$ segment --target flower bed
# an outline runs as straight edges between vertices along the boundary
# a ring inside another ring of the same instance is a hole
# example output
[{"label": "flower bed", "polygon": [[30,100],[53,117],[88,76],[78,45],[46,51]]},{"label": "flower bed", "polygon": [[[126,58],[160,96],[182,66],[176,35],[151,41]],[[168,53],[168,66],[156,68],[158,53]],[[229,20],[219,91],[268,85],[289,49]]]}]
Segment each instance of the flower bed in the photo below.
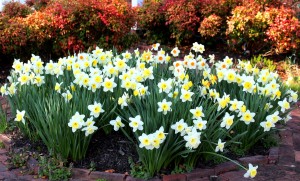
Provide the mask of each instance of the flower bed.
[{"label": "flower bed", "polygon": [[[90,142],[92,134],[96,131],[103,131],[108,134],[112,131],[121,131],[135,144],[143,174],[131,175],[146,178],[151,178],[159,173],[163,168],[174,168],[180,164],[184,164],[188,168],[193,168],[200,157],[208,160],[217,157],[227,158],[222,155],[237,148],[246,152],[259,140],[266,137],[274,130],[275,124],[285,123],[289,118],[288,114],[292,105],[298,98],[296,93],[282,86],[277,74],[266,69],[260,70],[249,63],[240,61],[236,65],[229,56],[215,63],[214,56],[210,55],[208,60],[200,55],[206,50],[202,44],[194,43],[189,54],[185,55],[183,62],[177,58],[180,52],[179,48],[174,48],[170,53],[158,48],[160,44],[154,44],[151,51],[140,52],[137,50],[133,53],[125,52],[120,54],[110,51],[104,51],[98,48],[90,53],[79,53],[72,56],[61,58],[56,62],[45,63],[37,56],[33,56],[27,64],[16,60],[13,65],[13,70],[9,79],[10,83],[1,86],[1,93],[7,96],[19,127],[23,133],[32,139],[39,139],[56,155],[66,159],[77,160],[84,158]],[[236,162],[241,167],[247,170],[244,177],[255,177],[257,168],[250,164],[248,169]]]}]

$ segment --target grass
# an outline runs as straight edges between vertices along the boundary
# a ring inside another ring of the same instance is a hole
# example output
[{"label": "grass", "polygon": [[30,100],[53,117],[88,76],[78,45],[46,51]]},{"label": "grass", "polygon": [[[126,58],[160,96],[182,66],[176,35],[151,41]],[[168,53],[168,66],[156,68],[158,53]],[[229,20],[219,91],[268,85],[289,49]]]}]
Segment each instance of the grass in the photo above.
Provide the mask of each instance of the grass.
[{"label": "grass", "polygon": [[4,133],[8,126],[7,119],[7,115],[5,111],[3,109],[1,105],[0,108],[0,134]]},{"label": "grass", "polygon": [[295,76],[297,77],[290,77],[286,83],[288,87],[292,89],[294,91],[298,93],[298,97],[300,97],[300,76]]},{"label": "grass", "polygon": [[4,149],[5,147],[4,143],[1,141],[0,142],[0,149]]}]

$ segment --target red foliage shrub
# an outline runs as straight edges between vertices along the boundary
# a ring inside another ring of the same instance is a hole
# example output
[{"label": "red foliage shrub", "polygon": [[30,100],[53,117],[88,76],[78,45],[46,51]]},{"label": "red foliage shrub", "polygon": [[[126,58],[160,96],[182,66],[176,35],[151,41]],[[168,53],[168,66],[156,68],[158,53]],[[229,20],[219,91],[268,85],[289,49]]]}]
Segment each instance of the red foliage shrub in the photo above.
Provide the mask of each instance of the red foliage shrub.
[{"label": "red foliage shrub", "polygon": [[25,3],[26,4],[31,7],[32,7],[36,10],[38,10],[42,8],[46,7],[51,0],[26,0]]},{"label": "red foliage shrub", "polygon": [[171,34],[172,32],[171,37],[176,39],[176,44],[180,44],[183,40],[188,39],[196,32],[198,27],[199,27],[200,17],[199,10],[201,6],[201,0],[166,0],[165,3],[164,7],[167,21],[165,22],[170,26]]},{"label": "red foliage shrub", "polygon": [[222,22],[222,18],[221,17],[214,14],[213,14],[209,16],[202,21],[198,30],[198,31],[201,35],[202,36],[206,38],[215,37],[220,31],[220,27]]},{"label": "red foliage shrub", "polygon": [[221,17],[227,18],[225,17],[229,15],[230,15],[231,10],[237,6],[242,4],[243,0],[202,0],[201,10],[200,11],[203,16],[207,17],[211,15],[211,14],[215,14]]},{"label": "red foliage shrub", "polygon": [[278,53],[283,53],[288,52],[299,47],[300,43],[300,23],[298,19],[294,16],[295,14],[291,9],[282,7],[281,8],[275,9],[276,15],[275,19],[274,19],[270,25],[270,26],[266,32],[268,38],[266,41],[272,40],[272,48],[274,48],[275,52]]},{"label": "red foliage shrub", "polygon": [[161,43],[165,43],[169,41],[170,35],[169,27],[166,24],[166,19],[165,14],[162,8],[164,4],[164,0],[145,0],[141,6],[137,8],[138,28],[141,29],[146,30],[145,36],[148,41],[150,44],[159,42]]},{"label": "red foliage shrub", "polygon": [[267,51],[271,48],[274,48],[275,51],[269,51],[268,54],[276,52],[277,53],[284,53],[297,48],[299,44],[299,20],[296,19],[293,12],[290,8],[285,8],[280,6],[280,2],[275,0],[269,1],[259,1],[253,0],[249,0],[241,6],[237,6],[232,12],[232,16],[227,20],[228,27],[226,31],[228,38],[229,45],[234,49],[238,51],[243,48],[249,50],[253,53],[257,53],[262,50]]},{"label": "red foliage shrub", "polygon": [[[196,34],[201,22],[204,18],[214,14],[221,17],[225,17],[221,21],[221,25],[219,25],[220,22],[215,22],[218,26],[222,27],[226,25],[226,17],[231,11],[232,8],[236,6],[242,2],[242,0],[234,0],[236,1],[228,0],[146,0],[143,4],[138,10],[140,27],[146,30],[146,36],[150,35],[157,42],[157,37],[161,39],[171,38],[175,40],[177,45],[185,41],[187,42],[191,38]],[[215,27],[213,28],[217,29],[220,27]]]},{"label": "red foliage shrub", "polygon": [[[14,19],[9,19],[7,22],[8,24],[5,24],[0,32],[0,38],[2,53],[9,53],[13,52],[13,53],[17,52],[21,50],[21,48],[25,46],[27,41],[27,30],[25,25],[23,24],[18,24],[20,23],[16,20],[18,19],[12,18]],[[2,19],[5,19],[7,17],[2,17]]]},{"label": "red foliage shrub", "polygon": [[[104,44],[120,48],[122,47],[122,39],[130,32],[130,28],[135,24],[135,12],[128,4],[125,0],[76,0],[72,1],[62,0],[58,0],[54,1],[50,1],[46,7],[32,13],[25,17],[18,17],[10,19],[5,15],[0,19],[0,27],[3,31],[1,32],[0,39],[2,47],[2,52],[9,53],[15,52],[15,50],[25,46],[29,53],[38,52],[53,52],[60,56],[69,52],[76,52],[96,46],[100,46]],[[40,0],[38,1],[31,1],[34,2],[48,2],[45,0]],[[5,25],[1,25],[2,21]]]},{"label": "red foliage shrub", "polygon": [[5,3],[5,4],[3,8],[2,13],[3,13],[10,18],[17,17],[25,17],[29,14],[33,12],[33,11],[30,7],[23,4],[19,2],[18,2],[13,1]]}]

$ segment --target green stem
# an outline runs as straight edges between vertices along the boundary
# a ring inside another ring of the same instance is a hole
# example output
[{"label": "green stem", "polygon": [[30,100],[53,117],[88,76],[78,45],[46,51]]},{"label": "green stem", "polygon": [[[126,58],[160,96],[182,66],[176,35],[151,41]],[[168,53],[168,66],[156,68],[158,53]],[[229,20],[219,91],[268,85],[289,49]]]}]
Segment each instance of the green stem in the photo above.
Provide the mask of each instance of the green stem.
[{"label": "green stem", "polygon": [[229,158],[219,154],[211,152],[200,152],[201,155],[201,153],[206,154],[210,154],[216,156],[218,156],[225,159],[234,163],[245,170],[249,170],[242,165],[236,161],[233,160]]}]

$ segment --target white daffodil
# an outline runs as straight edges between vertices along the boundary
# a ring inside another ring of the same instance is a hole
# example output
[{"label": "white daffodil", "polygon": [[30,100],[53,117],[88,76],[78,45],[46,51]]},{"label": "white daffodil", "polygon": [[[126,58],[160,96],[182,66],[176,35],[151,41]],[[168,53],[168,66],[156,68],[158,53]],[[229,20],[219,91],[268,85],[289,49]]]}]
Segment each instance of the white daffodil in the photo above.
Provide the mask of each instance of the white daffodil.
[{"label": "white daffodil", "polygon": [[18,85],[18,81],[17,83],[12,82],[14,83],[10,83],[12,84],[7,88],[7,92],[6,93],[11,96],[13,96],[16,92],[17,91],[16,86]]},{"label": "white daffodil", "polygon": [[201,132],[201,130],[205,130],[206,128],[207,121],[203,120],[201,119],[203,118],[199,118],[194,120],[193,119],[194,127],[200,130]]},{"label": "white daffodil", "polygon": [[133,128],[133,132],[136,132],[138,130],[143,130],[143,124],[144,124],[141,119],[141,117],[142,116],[138,115],[137,116],[133,118],[134,117],[130,117],[129,119],[130,121],[129,126]]},{"label": "white daffodil", "polygon": [[69,90],[66,91],[68,92],[62,93],[62,95],[65,99],[65,102],[69,102],[72,98],[73,97]]},{"label": "white daffodil", "polygon": [[238,101],[237,99],[233,99],[235,100],[229,102],[229,103],[231,106],[229,108],[230,112],[231,111],[239,112],[239,110],[244,104],[244,102],[242,101]]},{"label": "white daffodil", "polygon": [[2,96],[7,95],[8,95],[7,88],[7,84],[5,84],[1,86],[0,91]]},{"label": "white daffodil", "polygon": [[38,86],[39,88],[42,84],[46,83],[45,82],[44,78],[45,80],[44,76],[36,75],[34,78],[34,84]]},{"label": "white daffodil", "polygon": [[159,51],[158,50],[158,49],[160,45],[160,43],[155,43],[154,45],[153,43],[151,50]]},{"label": "white daffodil", "polygon": [[89,117],[91,118],[88,118],[86,122],[84,122],[83,126],[90,126],[95,124],[94,118],[93,117]]},{"label": "white daffodil", "polygon": [[277,111],[272,114],[267,116],[266,119],[268,121],[270,121],[274,123],[274,124],[278,122],[278,121],[282,119],[282,118],[277,115],[279,115],[279,111]]},{"label": "white daffodil", "polygon": [[227,112],[226,112],[224,117],[223,117],[222,121],[220,125],[222,127],[226,127],[224,128],[229,129],[233,123],[234,117],[234,115],[231,115]]},{"label": "white daffodil", "polygon": [[126,63],[126,59],[122,59],[118,58],[114,61],[115,68],[120,72],[123,72],[128,67]]},{"label": "white daffodil", "polygon": [[185,146],[190,149],[194,149],[198,148],[198,147],[200,144],[201,143],[200,138],[201,132],[197,132],[196,128],[193,128],[192,131],[188,132],[187,135],[184,136],[184,139],[186,142]]},{"label": "white daffodil", "polygon": [[54,89],[56,91],[59,93],[61,92],[61,85],[64,83],[62,82],[60,83],[56,83]]},{"label": "white daffodil", "polygon": [[142,74],[142,76],[144,79],[148,79],[153,80],[154,79],[153,72],[153,67],[151,67],[143,69]]},{"label": "white daffodil", "polygon": [[69,121],[68,126],[72,128],[72,132],[75,132],[77,130],[82,128],[82,127],[85,123],[83,119],[84,119],[85,115],[81,115],[77,112],[76,112]]},{"label": "white daffodil", "polygon": [[22,85],[27,84],[25,85],[29,84],[30,80],[30,78],[28,74],[21,74],[19,78],[18,79],[19,83]]},{"label": "white daffodil", "polygon": [[257,174],[257,170],[258,166],[252,167],[254,166],[250,163],[249,162],[249,167],[247,171],[244,175],[245,178],[250,178],[248,177],[254,178]]},{"label": "white daffodil", "polygon": [[285,116],[283,119],[285,123],[289,121],[291,119],[292,119],[290,112],[287,116],[286,114],[286,118]]},{"label": "white daffodil", "polygon": [[23,69],[23,62],[19,62],[21,61],[19,59],[15,59],[13,63],[12,68],[14,68],[14,71],[17,73],[21,73]]},{"label": "white daffodil", "polygon": [[165,140],[166,136],[167,133],[164,133],[164,128],[162,125],[154,134],[154,136],[160,140],[160,144],[161,143]]},{"label": "white daffodil", "polygon": [[202,54],[205,50],[205,49],[204,45],[200,44],[199,45],[196,41],[194,44],[193,42],[193,45],[191,49],[195,51],[196,52],[198,52]]},{"label": "white daffodil", "polygon": [[243,91],[251,93],[253,93],[254,88],[255,90],[256,85],[254,80],[252,76],[244,76],[246,75],[242,76],[243,81],[242,85],[243,87]]},{"label": "white daffodil", "polygon": [[172,79],[169,79],[165,81],[166,80],[162,79],[161,80],[158,84],[159,89],[159,93],[164,92],[168,94],[172,88]]},{"label": "white daffodil", "polygon": [[217,151],[223,152],[224,146],[226,142],[222,142],[221,139],[219,139],[217,145],[215,149],[215,152],[219,152]]},{"label": "white daffodil", "polygon": [[293,102],[297,102],[298,98],[298,94],[294,91],[293,90],[289,90],[287,93],[291,94],[290,95],[288,99],[288,102],[291,102],[289,103]]},{"label": "white daffodil", "polygon": [[94,102],[94,104],[90,105],[88,105],[88,109],[90,110],[90,115],[95,117],[95,118],[99,117],[99,115],[105,111],[102,107],[103,107],[101,103]]},{"label": "white daffodil", "polygon": [[128,106],[128,101],[129,97],[128,94],[124,93],[121,97],[118,98],[118,105],[122,106],[121,107],[122,110],[125,106]]},{"label": "white daffodil", "polygon": [[199,107],[194,108],[196,109],[191,109],[190,111],[193,115],[192,119],[197,119],[201,118],[205,116],[203,112],[203,107],[201,106]]},{"label": "white daffodil", "polygon": [[25,110],[22,111],[16,110],[17,114],[16,115],[15,121],[19,122],[23,122],[21,123],[25,124],[25,119],[24,118],[25,114]]},{"label": "white daffodil", "polygon": [[114,82],[113,78],[109,79],[110,78],[105,78],[104,82],[102,83],[103,89],[104,92],[111,91],[109,92],[113,92],[113,89],[118,85]]},{"label": "white daffodil", "polygon": [[145,147],[147,149],[151,149],[149,150],[153,149],[152,143],[150,142],[152,142],[150,136],[144,133],[140,136],[138,137],[140,138],[138,138],[140,142],[139,147],[141,148]]},{"label": "white daffodil", "polygon": [[224,80],[225,80],[229,83],[235,82],[236,80],[236,74],[234,70],[230,69],[228,70],[226,70],[224,74],[226,74],[224,76]]},{"label": "white daffodil", "polygon": [[172,125],[171,126],[172,129],[175,130],[175,134],[179,133],[183,133],[186,127],[188,126],[187,123],[184,122],[184,119],[181,119],[181,120]]},{"label": "white daffodil", "polygon": [[286,99],[286,98],[283,100],[278,102],[278,104],[281,108],[281,112],[286,112],[284,111],[290,109],[290,104]]},{"label": "white daffodil", "polygon": [[192,96],[195,94],[189,90],[187,90],[181,89],[181,94],[180,98],[182,102],[191,101],[192,101]]},{"label": "white daffodil", "polygon": [[242,115],[241,120],[245,122],[245,124],[248,124],[246,125],[251,124],[249,123],[256,121],[254,119],[255,113],[251,113],[248,109],[246,112],[242,113]]},{"label": "white daffodil", "polygon": [[177,57],[179,55],[180,51],[178,48],[179,47],[174,47],[176,48],[173,48],[171,52],[172,56]]},{"label": "white daffodil", "polygon": [[275,127],[275,125],[272,120],[266,120],[268,121],[264,121],[259,124],[264,128],[264,132],[267,131],[271,131],[269,130],[273,127]]},{"label": "white daffodil", "polygon": [[97,127],[93,125],[89,125],[89,126],[83,128],[82,131],[85,131],[85,136],[87,136],[94,133],[97,129],[98,131],[98,127]]},{"label": "white daffodil", "polygon": [[125,126],[122,122],[120,117],[118,116],[115,120],[111,120],[110,123],[113,127],[114,125],[114,130],[117,131],[118,131],[120,127],[124,127]]},{"label": "white daffodil", "polygon": [[158,112],[163,112],[164,115],[166,115],[168,111],[169,112],[173,110],[171,108],[172,102],[167,102],[166,99],[163,99],[162,102],[158,102],[158,107],[159,105]]},{"label": "white daffodil", "polygon": [[215,61],[215,56],[216,55],[212,54],[210,55],[209,56],[209,63],[213,64]]}]

